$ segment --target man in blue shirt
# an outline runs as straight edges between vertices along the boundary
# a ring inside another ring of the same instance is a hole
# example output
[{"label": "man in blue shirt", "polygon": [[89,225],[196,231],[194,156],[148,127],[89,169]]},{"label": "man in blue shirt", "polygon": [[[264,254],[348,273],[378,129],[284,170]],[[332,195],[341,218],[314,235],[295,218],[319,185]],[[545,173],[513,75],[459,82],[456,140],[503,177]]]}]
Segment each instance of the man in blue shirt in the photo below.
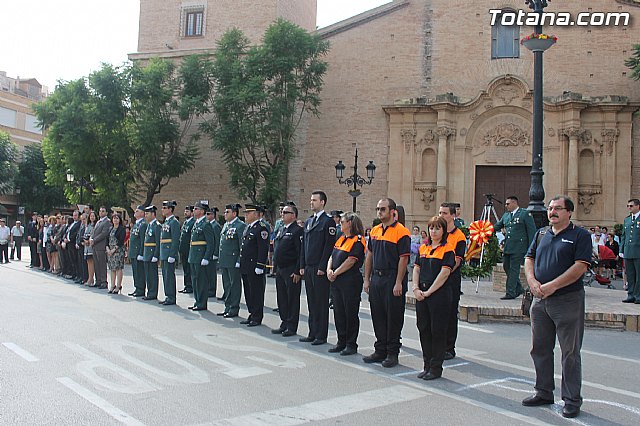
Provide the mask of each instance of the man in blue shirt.
[{"label": "man in blue shirt", "polygon": [[579,414],[582,402],[581,391],[582,374],[580,353],[584,332],[585,296],[582,279],[591,261],[592,244],[589,232],[576,226],[570,221],[574,206],[572,200],[566,196],[557,196],[550,201],[547,211],[550,227],[539,230],[530,247],[525,260],[525,272],[529,286],[534,298],[531,308],[531,322],[533,347],[531,353],[536,372],[535,394],[522,400],[523,406],[540,406],[554,403],[553,392],[555,386],[554,377],[554,349],[557,334],[562,354],[562,398],[565,404],[562,413],[564,417],[573,418]]}]

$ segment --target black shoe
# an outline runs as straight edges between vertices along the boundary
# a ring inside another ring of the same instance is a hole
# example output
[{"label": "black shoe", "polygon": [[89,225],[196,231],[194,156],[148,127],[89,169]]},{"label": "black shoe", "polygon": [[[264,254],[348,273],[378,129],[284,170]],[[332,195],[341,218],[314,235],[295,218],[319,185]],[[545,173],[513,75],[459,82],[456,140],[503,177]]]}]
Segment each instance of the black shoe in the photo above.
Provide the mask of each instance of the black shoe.
[{"label": "black shoe", "polygon": [[441,374],[435,374],[430,371],[429,372],[425,374],[422,378],[424,380],[432,380],[437,379],[441,377]]},{"label": "black shoe", "polygon": [[348,347],[339,353],[341,354],[339,355],[344,356],[353,355],[357,353],[357,349],[353,347]]},{"label": "black shoe", "polygon": [[159,303],[165,306],[174,305],[177,303],[174,301],[164,300],[166,301],[160,302]]},{"label": "black shoe", "polygon": [[272,311],[275,312],[279,312],[279,308],[273,308]]},{"label": "black shoe", "polygon": [[580,408],[578,406],[565,404],[562,411],[562,416],[566,418],[574,418],[578,416],[580,412]]},{"label": "black shoe", "polygon": [[501,296],[500,300],[512,300],[516,298],[516,297],[508,295],[506,295],[502,297]]},{"label": "black shoe", "polygon": [[553,399],[546,399],[541,397],[536,394],[528,397],[522,400],[522,404],[523,406],[532,407],[546,405],[550,405],[554,403]]},{"label": "black shoe", "polygon": [[133,292],[128,294],[129,296],[138,297],[142,297],[145,295],[142,293],[136,293],[135,291]]},{"label": "black shoe", "polygon": [[398,365],[398,355],[396,354],[388,354],[386,358],[382,361],[382,366],[386,368],[391,368],[397,365]]},{"label": "black shoe", "polygon": [[226,299],[222,297],[220,297],[215,298],[219,301],[223,301]]},{"label": "black shoe", "polygon": [[248,319],[247,319],[245,320],[240,321],[240,324],[243,325],[247,325],[252,321]]},{"label": "black shoe", "polygon": [[217,315],[215,316],[223,316],[227,314],[224,312],[220,312],[215,314]]},{"label": "black shoe", "polygon": [[107,289],[107,284],[105,283],[100,285],[96,288],[101,289]]},{"label": "black shoe", "polygon": [[640,299],[636,299],[634,303],[636,304],[640,304]]},{"label": "black shoe", "polygon": [[281,328],[277,328],[279,329],[272,329],[271,332],[273,334],[281,334],[287,329]]},{"label": "black shoe", "polygon": [[146,296],[142,297],[142,300],[148,301],[149,300],[157,300],[157,297],[153,297]]},{"label": "black shoe", "polygon": [[315,341],[315,338],[311,337],[303,337],[299,338],[299,342],[310,343]]},{"label": "black shoe", "polygon": [[193,293],[193,290],[191,289],[186,289],[186,288],[182,290],[181,289],[180,293],[189,294]]},{"label": "black shoe", "polygon": [[426,368],[424,370],[420,372],[417,376],[417,378],[422,379],[428,374],[429,374],[429,370],[430,369]]},{"label": "black shoe", "polygon": [[295,334],[297,333],[289,330],[285,330],[282,334],[283,337],[289,337],[297,335]]},{"label": "black shoe", "polygon": [[387,355],[375,352],[374,353],[368,356],[364,356],[363,358],[363,362],[366,363],[376,363],[384,361],[386,358],[386,356]]},{"label": "black shoe", "polygon": [[315,339],[311,344],[315,346],[322,345],[326,343],[327,342],[326,339]]},{"label": "black shoe", "polygon": [[202,307],[194,306],[189,308],[193,311],[203,311],[208,309],[206,307]]},{"label": "black shoe", "polygon": [[346,345],[336,345],[328,350],[329,353],[336,353],[341,352],[346,349]]},{"label": "black shoe", "polygon": [[635,302],[635,298],[633,297],[629,297],[621,302],[626,303],[633,303]]},{"label": "black shoe", "polygon": [[223,317],[226,318],[233,318],[238,316],[238,314],[236,314],[224,313]]},{"label": "black shoe", "polygon": [[444,356],[444,360],[450,360],[454,358],[455,358],[456,354],[455,351],[446,351]]},{"label": "black shoe", "polygon": [[255,327],[261,325],[261,323],[255,321],[251,321],[246,325],[249,327]]}]

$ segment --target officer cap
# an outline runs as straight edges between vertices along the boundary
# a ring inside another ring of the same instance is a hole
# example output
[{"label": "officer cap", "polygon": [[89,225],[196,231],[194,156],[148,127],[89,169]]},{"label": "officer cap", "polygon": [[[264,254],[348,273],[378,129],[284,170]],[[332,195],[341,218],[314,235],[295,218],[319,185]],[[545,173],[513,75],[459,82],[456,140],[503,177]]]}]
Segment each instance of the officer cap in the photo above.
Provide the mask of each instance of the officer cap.
[{"label": "officer cap", "polygon": [[333,217],[340,217],[344,212],[340,210],[334,210],[330,212],[330,215]]},{"label": "officer cap", "polygon": [[136,210],[139,210],[144,212],[146,207],[147,206],[142,205],[138,205],[136,208]]},{"label": "officer cap", "polygon": [[284,207],[286,204],[284,201],[279,203],[279,207]]},{"label": "officer cap", "polygon": [[243,205],[235,203],[237,204],[229,204],[225,206],[225,209],[229,209],[237,213],[238,213],[240,208],[242,208],[242,206]]},{"label": "officer cap", "polygon": [[262,212],[264,211],[263,206],[258,205],[254,204],[246,204],[245,207],[244,212],[250,212],[255,211]]},{"label": "officer cap", "polygon": [[295,207],[296,205],[294,201],[289,200],[288,202],[287,200],[285,204],[289,206],[293,206]]},{"label": "officer cap", "polygon": [[208,204],[204,203],[200,201],[197,201],[194,206],[194,208],[196,208],[204,210],[205,212],[208,211],[209,207]]},{"label": "officer cap", "polygon": [[163,201],[163,207],[174,207],[174,209],[177,205],[177,202],[175,201]]},{"label": "officer cap", "polygon": [[186,210],[191,210],[189,211],[193,212],[195,206],[193,205],[188,205],[190,206],[186,206],[185,209]]},{"label": "officer cap", "polygon": [[153,205],[151,205],[149,206],[144,208],[144,211],[147,212],[155,212],[157,211],[157,207]]},{"label": "officer cap", "polygon": [[210,211],[214,212],[214,214],[220,211],[219,210],[218,208],[214,206],[215,207],[211,207],[210,210]]}]

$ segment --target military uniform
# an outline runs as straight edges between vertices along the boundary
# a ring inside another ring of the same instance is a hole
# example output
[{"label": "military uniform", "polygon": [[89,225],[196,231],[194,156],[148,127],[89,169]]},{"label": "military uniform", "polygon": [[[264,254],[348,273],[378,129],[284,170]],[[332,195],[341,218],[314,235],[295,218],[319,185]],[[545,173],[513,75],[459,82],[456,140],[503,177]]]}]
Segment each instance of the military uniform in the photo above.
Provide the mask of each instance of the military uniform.
[{"label": "military uniform", "polygon": [[[207,271],[208,262],[212,255],[213,251],[214,235],[212,226],[204,216],[195,221],[191,235],[190,248],[188,260],[190,264],[192,275],[192,281],[195,301],[192,310],[203,310],[207,309],[208,276]],[[208,206],[196,202],[196,208],[202,208],[206,210]]]},{"label": "military uniform", "polygon": [[464,220],[461,218],[456,217],[454,220],[454,226],[455,224],[456,228],[460,228],[464,226],[465,224]]},{"label": "military uniform", "polygon": [[506,212],[498,222],[494,225],[494,229],[498,231],[504,228],[505,237],[503,255],[503,267],[507,275],[506,292],[505,298],[511,299],[516,297],[524,291],[520,281],[520,269],[524,261],[524,257],[534,237],[536,231],[536,227],[533,218],[529,212],[522,208],[518,208],[514,213]]},{"label": "military uniform", "polygon": [[[229,317],[233,317],[238,315],[240,301],[242,290],[240,267],[240,254],[241,240],[246,224],[236,217],[233,221],[225,223],[221,231],[218,265],[221,270],[222,276],[225,299],[225,307],[224,314]],[[237,210],[237,205],[233,205],[233,207]],[[232,207],[228,204],[227,209]]]},{"label": "military uniform", "polygon": [[[175,304],[176,300],[176,277],[175,272],[176,260],[178,259],[180,239],[180,224],[173,214],[162,223],[160,242],[160,259],[162,262],[162,271],[165,299],[162,303],[166,305]],[[173,202],[167,202],[163,203],[166,207],[175,207],[177,203]]]},{"label": "military uniform", "polygon": [[215,219],[210,222],[214,233],[214,241],[213,245],[214,249],[212,253],[209,265],[207,266],[208,280],[209,285],[208,288],[208,298],[216,297],[217,291],[217,269],[219,254],[220,239],[222,227]]},{"label": "military uniform", "polygon": [[[145,234],[143,252],[143,257],[145,269],[145,274],[147,290],[147,295],[142,299],[149,300],[153,300],[157,299],[159,277],[158,276],[158,261],[160,253],[160,246],[161,226],[155,218],[147,225],[147,228]],[[145,209],[145,212],[156,211],[156,206],[150,206]]]},{"label": "military uniform", "polygon": [[[133,296],[144,296],[146,288],[145,277],[145,266],[143,261],[138,260],[138,256],[143,256],[143,244],[147,228],[147,224],[143,218],[139,218],[135,223],[130,232],[128,256],[131,262],[133,275],[134,287],[134,292],[130,294]],[[139,205],[138,210],[144,210],[144,207],[140,206]]]},{"label": "military uniform", "polygon": [[[193,216],[183,222],[181,229],[179,251],[184,273],[184,288],[179,292],[184,293],[192,293],[193,291],[190,265],[188,261],[192,229],[196,220]],[[193,206],[189,206],[188,208],[193,212]]]},{"label": "military uniform", "polygon": [[[262,219],[258,219],[248,226],[244,231],[240,253],[240,271],[242,275],[243,287],[245,295],[245,300],[249,314],[247,319],[250,325],[254,325],[261,324],[263,318],[264,298],[266,279],[265,275],[267,268],[267,261],[269,246],[269,238],[270,230]],[[258,208],[257,206],[247,205],[246,207],[247,211]]]},{"label": "military uniform", "polygon": [[619,253],[623,254],[626,274],[628,285],[628,298],[623,302],[640,304],[640,212],[635,215],[631,215],[625,218],[624,221]]},{"label": "military uniform", "polygon": [[303,228],[293,222],[288,226],[282,226],[276,235],[274,243],[273,265],[276,272],[276,280],[277,302],[278,310],[281,321],[279,329],[283,332],[287,331],[292,334],[296,334],[299,322],[300,302],[300,298],[302,282],[294,283],[291,274],[298,274],[302,266],[300,263],[300,253],[303,236]]}]

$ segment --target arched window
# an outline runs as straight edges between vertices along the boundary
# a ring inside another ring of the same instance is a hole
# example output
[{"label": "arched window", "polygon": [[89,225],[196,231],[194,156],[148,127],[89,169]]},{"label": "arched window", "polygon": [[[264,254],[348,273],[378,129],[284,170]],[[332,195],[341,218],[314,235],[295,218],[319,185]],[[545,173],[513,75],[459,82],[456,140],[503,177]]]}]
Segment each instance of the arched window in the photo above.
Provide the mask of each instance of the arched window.
[{"label": "arched window", "polygon": [[[497,17],[495,24],[492,28],[492,59],[507,58],[520,58],[520,27],[513,22],[513,25],[503,25],[503,14],[502,14]],[[515,12],[508,10],[504,10],[508,15],[505,23],[511,23],[511,16],[513,16],[515,22]]]}]

